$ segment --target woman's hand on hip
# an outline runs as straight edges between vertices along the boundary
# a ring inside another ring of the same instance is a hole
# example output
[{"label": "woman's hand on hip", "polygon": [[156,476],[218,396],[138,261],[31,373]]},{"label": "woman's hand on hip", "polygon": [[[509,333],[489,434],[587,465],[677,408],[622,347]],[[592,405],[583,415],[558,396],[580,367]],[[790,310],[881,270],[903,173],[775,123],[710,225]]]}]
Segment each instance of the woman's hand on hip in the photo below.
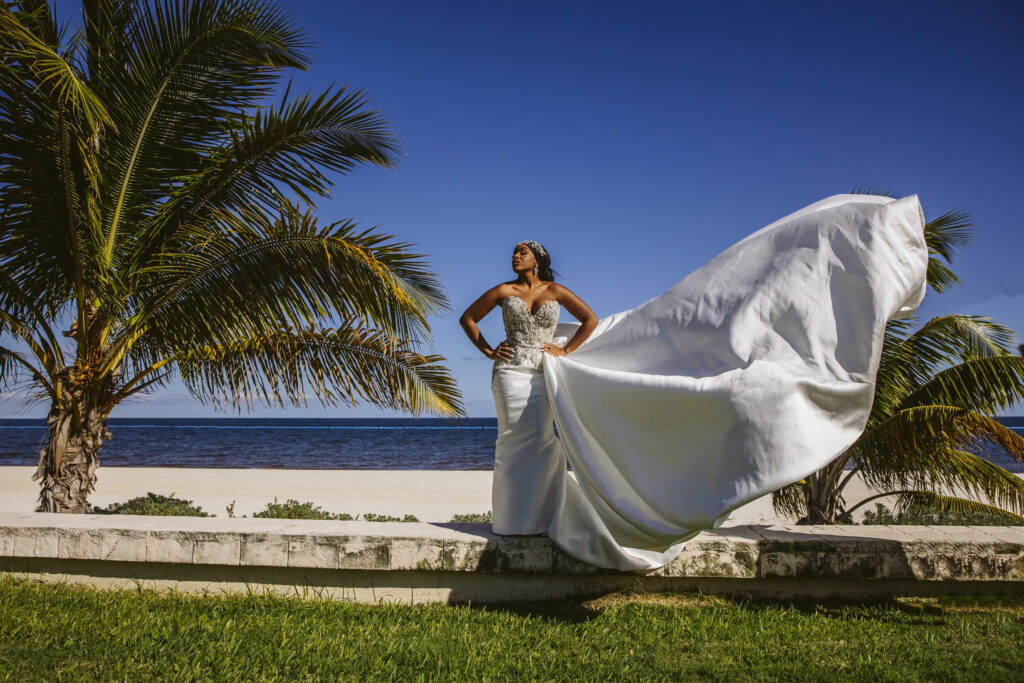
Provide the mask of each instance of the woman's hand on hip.
[{"label": "woman's hand on hip", "polygon": [[513,347],[503,340],[495,349],[488,351],[490,352],[485,351],[485,355],[492,360],[498,360],[511,361],[515,354]]},{"label": "woman's hand on hip", "polygon": [[563,348],[549,342],[544,344],[541,348],[542,351],[553,356],[566,356],[568,352]]}]

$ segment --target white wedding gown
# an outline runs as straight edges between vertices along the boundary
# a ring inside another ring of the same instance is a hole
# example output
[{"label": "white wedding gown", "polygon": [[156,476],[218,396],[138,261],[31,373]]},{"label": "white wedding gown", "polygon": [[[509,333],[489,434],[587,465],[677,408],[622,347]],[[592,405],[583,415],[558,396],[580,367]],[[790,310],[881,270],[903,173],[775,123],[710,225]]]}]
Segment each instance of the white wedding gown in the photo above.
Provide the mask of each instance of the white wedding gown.
[{"label": "white wedding gown", "polygon": [[916,195],[898,200],[864,195],[839,195],[817,202],[750,235],[658,297],[634,309],[605,318],[585,344],[567,357],[541,355],[539,345],[554,335],[558,304],[531,313],[520,300],[505,300],[503,312],[522,342],[512,363],[496,363],[493,380],[499,423],[494,482],[494,530],[502,534],[546,532],[566,553],[597,566],[623,570],[650,569],[669,563],[689,537],[721,523],[734,508],[815,472],[840,454],[860,436],[869,415],[886,321],[912,313],[923,298],[928,255],[923,233],[924,217]]}]

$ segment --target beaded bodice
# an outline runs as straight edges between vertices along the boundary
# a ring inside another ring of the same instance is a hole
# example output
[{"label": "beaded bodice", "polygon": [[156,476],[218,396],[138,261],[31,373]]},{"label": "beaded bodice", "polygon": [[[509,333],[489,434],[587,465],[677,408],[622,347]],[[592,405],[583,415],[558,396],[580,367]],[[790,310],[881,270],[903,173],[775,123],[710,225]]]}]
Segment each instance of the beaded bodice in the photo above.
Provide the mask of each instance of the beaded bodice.
[{"label": "beaded bodice", "polygon": [[545,302],[535,313],[531,313],[528,304],[517,296],[509,296],[504,299],[501,305],[507,343],[515,349],[515,355],[511,361],[495,361],[495,369],[502,366],[525,366],[540,370],[543,359],[542,345],[551,341],[559,318],[560,306],[556,301]]}]

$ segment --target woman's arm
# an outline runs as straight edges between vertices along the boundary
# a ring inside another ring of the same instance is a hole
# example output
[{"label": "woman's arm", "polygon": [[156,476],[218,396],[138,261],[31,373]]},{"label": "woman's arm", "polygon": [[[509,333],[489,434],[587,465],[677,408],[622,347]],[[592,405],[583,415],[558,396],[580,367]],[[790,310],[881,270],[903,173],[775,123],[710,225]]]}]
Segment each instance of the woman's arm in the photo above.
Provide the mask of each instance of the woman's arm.
[{"label": "woman's arm", "polygon": [[563,356],[577,349],[587,340],[598,324],[598,318],[589,306],[573,292],[564,286],[556,285],[556,300],[572,315],[581,323],[576,333],[562,349],[550,343],[544,345],[543,350],[551,355]]},{"label": "woman's arm", "polygon": [[498,285],[487,291],[467,308],[460,318],[460,324],[472,343],[486,356],[491,359],[499,358],[503,360],[512,360],[515,351],[505,342],[500,343],[496,349],[492,349],[483,336],[477,323],[505,298],[505,285]]}]

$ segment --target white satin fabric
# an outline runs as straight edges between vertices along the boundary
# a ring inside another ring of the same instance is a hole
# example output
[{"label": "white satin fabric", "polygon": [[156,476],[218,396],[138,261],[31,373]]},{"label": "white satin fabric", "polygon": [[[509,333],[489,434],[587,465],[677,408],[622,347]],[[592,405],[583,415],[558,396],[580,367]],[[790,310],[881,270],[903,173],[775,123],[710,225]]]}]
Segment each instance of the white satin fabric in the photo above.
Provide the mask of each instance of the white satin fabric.
[{"label": "white satin fabric", "polygon": [[548,399],[544,375],[540,370],[521,366],[497,368],[492,377],[492,387],[498,419],[498,431],[492,487],[492,529],[497,534],[526,535],[546,532],[555,512],[555,507],[561,496],[562,481],[565,476],[566,460],[562,446],[554,433],[551,404]]},{"label": "white satin fabric", "polygon": [[[523,512],[522,528],[534,529],[548,518],[547,533],[567,554],[602,567],[624,570],[656,568],[670,562],[690,536],[721,523],[734,508],[817,471],[840,454],[860,436],[869,415],[886,321],[911,313],[923,299],[928,253],[923,234],[923,213],[916,196],[898,200],[862,195],[839,195],[817,202],[750,235],[658,297],[634,309],[605,318],[588,341],[570,356],[544,358],[544,391],[533,378],[496,375],[495,400],[520,405],[518,431],[535,437],[533,447],[520,442],[513,450],[521,455],[532,447],[542,465],[534,463],[537,486],[531,489],[525,478],[495,497],[496,532],[507,533],[497,526],[499,496],[505,506],[534,505],[535,514]],[[550,414],[561,439],[549,440]],[[562,457],[572,465],[575,476],[565,474]],[[509,485],[495,474],[495,488]]]}]

